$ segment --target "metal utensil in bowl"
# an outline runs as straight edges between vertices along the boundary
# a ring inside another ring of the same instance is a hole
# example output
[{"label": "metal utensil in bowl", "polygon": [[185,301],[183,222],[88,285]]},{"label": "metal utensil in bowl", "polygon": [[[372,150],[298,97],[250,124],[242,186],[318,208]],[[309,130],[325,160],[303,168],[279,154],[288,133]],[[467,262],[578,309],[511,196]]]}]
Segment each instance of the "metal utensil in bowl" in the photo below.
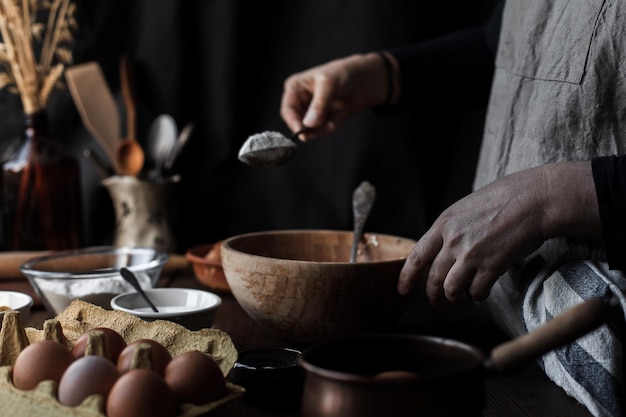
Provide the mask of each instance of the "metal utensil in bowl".
[{"label": "metal utensil in bowl", "polygon": [[352,202],[353,206],[354,224],[354,231],[350,257],[350,263],[355,262],[358,249],[358,245],[362,238],[364,229],[364,225],[372,208],[376,195],[375,187],[365,180],[353,191],[353,198]]},{"label": "metal utensil in bowl", "polygon": [[143,290],[138,281],[134,273],[128,269],[124,267],[120,269],[121,276],[136,289],[138,293],[140,293],[145,300],[149,305],[154,312],[159,312],[157,308],[149,298]]}]

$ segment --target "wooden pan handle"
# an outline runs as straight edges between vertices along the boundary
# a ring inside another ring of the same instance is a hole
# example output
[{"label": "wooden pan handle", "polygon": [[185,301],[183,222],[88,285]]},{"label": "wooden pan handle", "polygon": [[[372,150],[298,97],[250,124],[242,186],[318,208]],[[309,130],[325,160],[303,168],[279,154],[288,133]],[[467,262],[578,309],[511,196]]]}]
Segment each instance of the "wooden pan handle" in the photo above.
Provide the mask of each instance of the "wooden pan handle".
[{"label": "wooden pan handle", "polygon": [[547,323],[531,333],[502,344],[493,349],[486,368],[501,373],[511,372],[553,350],[570,343],[594,330],[604,323],[610,312],[610,304],[599,298],[592,298],[570,309],[564,313],[554,318]]}]

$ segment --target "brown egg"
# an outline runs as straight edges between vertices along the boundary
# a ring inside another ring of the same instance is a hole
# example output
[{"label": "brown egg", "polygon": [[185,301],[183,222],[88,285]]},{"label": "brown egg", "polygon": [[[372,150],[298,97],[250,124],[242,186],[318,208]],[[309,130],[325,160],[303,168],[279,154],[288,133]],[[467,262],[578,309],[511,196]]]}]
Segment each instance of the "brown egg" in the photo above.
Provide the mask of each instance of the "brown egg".
[{"label": "brown egg", "polygon": [[117,367],[120,373],[124,373],[131,369],[131,366],[134,354],[140,344],[145,344],[150,345],[151,368],[160,375],[163,376],[167,365],[172,358],[170,352],[162,344],[150,339],[139,339],[127,345],[127,346],[120,354],[117,363]]},{"label": "brown egg", "polygon": [[120,377],[114,385],[109,394],[106,404],[106,413],[107,417],[173,417],[176,413],[176,405],[175,398],[171,390],[162,377],[150,370],[144,369],[135,369],[127,372]]},{"label": "brown egg", "polygon": [[102,395],[106,399],[112,387],[120,375],[116,367],[109,359],[99,356],[84,356],[75,360],[66,370],[60,380],[58,387],[58,399],[60,403],[70,406],[76,406],[81,404],[84,399],[91,395],[96,394]]},{"label": "brown egg", "polygon": [[24,390],[29,390],[33,389],[41,382],[45,380],[52,380],[59,382],[63,374],[70,364],[74,361],[74,357],[66,347],[54,341],[39,341],[31,344],[24,348],[17,357],[13,369],[12,374],[13,384],[18,388]]},{"label": "brown egg", "polygon": [[165,370],[165,381],[171,388],[177,400],[194,404],[202,404],[214,401],[225,396],[226,392],[225,378],[221,370],[217,364],[209,355],[199,351],[187,351],[176,356],[170,361]]},{"label": "brown egg", "polygon": [[97,327],[89,330],[82,334],[76,341],[72,349],[72,354],[77,358],[84,356],[86,351],[90,333],[94,331],[103,331],[107,354],[108,355],[104,355],[116,364],[119,356],[122,351],[127,345],[126,341],[118,333],[111,329],[103,327]]}]

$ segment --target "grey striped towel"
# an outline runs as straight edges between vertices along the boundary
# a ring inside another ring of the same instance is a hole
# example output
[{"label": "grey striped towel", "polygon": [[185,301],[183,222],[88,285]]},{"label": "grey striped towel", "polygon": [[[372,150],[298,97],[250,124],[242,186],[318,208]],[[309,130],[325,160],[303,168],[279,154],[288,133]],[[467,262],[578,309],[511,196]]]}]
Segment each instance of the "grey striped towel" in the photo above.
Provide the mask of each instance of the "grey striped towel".
[{"label": "grey striped towel", "polygon": [[626,279],[621,272],[609,270],[605,262],[577,261],[563,264],[556,269],[549,266],[540,256],[536,256],[519,275],[508,273],[494,288],[487,303],[492,311],[498,313],[492,315],[513,338],[536,329],[551,319],[585,300],[595,297],[614,298],[619,301],[619,306],[606,324],[571,344],[549,353],[539,360],[539,364],[549,378],[587,408],[596,417],[619,417],[624,415],[623,347],[626,299],[624,295]]}]

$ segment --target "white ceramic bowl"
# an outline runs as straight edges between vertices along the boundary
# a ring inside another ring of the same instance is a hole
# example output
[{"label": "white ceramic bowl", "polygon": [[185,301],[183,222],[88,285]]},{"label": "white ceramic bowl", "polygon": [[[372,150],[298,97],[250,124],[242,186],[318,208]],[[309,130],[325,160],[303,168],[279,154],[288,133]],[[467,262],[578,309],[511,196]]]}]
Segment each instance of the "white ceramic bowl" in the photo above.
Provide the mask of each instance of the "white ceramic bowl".
[{"label": "white ceramic bowl", "polygon": [[114,297],[111,301],[111,307],[139,317],[147,321],[166,320],[178,323],[190,330],[197,330],[211,327],[218,309],[222,301],[220,296],[211,292],[201,290],[185,288],[155,288],[144,291],[160,312],[154,312],[141,295],[134,290]]},{"label": "white ceramic bowl", "polygon": [[169,254],[151,248],[104,246],[58,252],[33,259],[21,265],[21,270],[50,312],[58,314],[70,304],[72,300],[77,298],[108,309],[112,298],[117,295],[134,289],[120,276],[120,269],[125,266],[136,275],[143,289],[155,287],[163,267],[169,258]]},{"label": "white ceramic bowl", "polygon": [[33,298],[29,295],[24,293],[12,291],[0,291],[0,327],[4,316],[4,312],[9,310],[19,311],[23,324],[27,324],[29,317],[31,308],[33,304]]}]

